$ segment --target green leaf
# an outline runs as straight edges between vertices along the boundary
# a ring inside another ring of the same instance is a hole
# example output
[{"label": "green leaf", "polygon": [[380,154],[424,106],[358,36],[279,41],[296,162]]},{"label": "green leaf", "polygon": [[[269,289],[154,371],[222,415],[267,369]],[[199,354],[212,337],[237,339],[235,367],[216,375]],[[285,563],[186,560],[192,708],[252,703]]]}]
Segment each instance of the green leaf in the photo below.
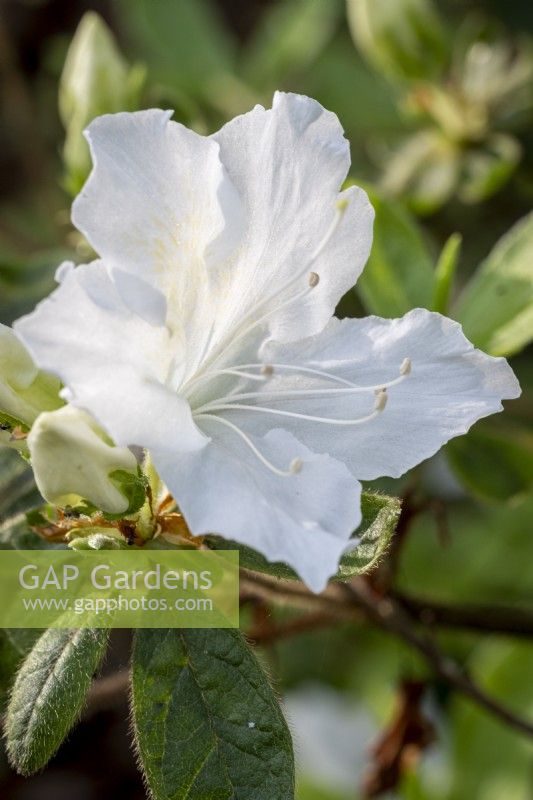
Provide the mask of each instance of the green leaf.
[{"label": "green leaf", "polygon": [[0,522],[9,516],[28,509],[42,501],[35,485],[32,471],[25,460],[16,452],[6,448],[0,448]]},{"label": "green leaf", "polygon": [[34,531],[31,526],[33,524],[28,519],[35,521],[40,511],[34,510],[27,514],[21,513],[15,515],[7,519],[0,524],[0,550],[35,550],[48,549],[52,548],[56,549],[65,547],[66,546],[58,542],[48,542]]},{"label": "green leaf", "polygon": [[450,463],[458,478],[476,495],[483,499],[491,501],[509,501],[527,494],[533,487],[533,435],[530,431],[508,425],[500,431],[491,421],[478,425],[465,436],[456,438],[448,443],[446,451]]},{"label": "green leaf", "polygon": [[129,37],[134,43],[136,52],[148,62],[152,75],[174,87],[201,97],[208,93],[212,81],[231,70],[234,59],[235,44],[229,30],[222,21],[212,0],[156,0],[120,0],[117,4],[122,21],[126,27]]},{"label": "green leaf", "polygon": [[294,796],[294,769],[291,738],[274,693],[255,657],[238,631],[226,629],[184,630],[145,630],[137,631],[133,656],[132,699],[135,740],[148,784],[155,800],[291,800]]},{"label": "green leaf", "polygon": [[400,316],[415,307],[427,307],[431,305],[433,290],[433,259],[420,228],[414,218],[398,203],[385,199],[374,190],[370,190],[369,195],[376,212],[373,246],[369,260],[357,284],[356,288],[364,304],[370,312],[386,317]]},{"label": "green leaf", "polygon": [[472,149],[465,154],[462,167],[463,173],[460,185],[458,189],[458,196],[464,203],[473,204],[482,202],[493,196],[507,183],[519,164],[522,156],[522,147],[516,138],[506,134],[498,133],[493,135],[483,147]]},{"label": "green leaf", "polygon": [[340,0],[330,0],[326,3],[322,0],[290,0],[282,4],[276,4],[266,9],[254,34],[247,45],[242,73],[248,81],[256,85],[270,88],[281,80],[286,81],[288,75],[296,73],[308,68],[319,55],[333,34],[342,9]]},{"label": "green leaf", "polygon": [[3,713],[14,674],[21,658],[21,654],[7,635],[6,629],[0,631],[0,711]]},{"label": "green leaf", "polygon": [[401,501],[397,498],[363,491],[362,500],[363,521],[355,534],[361,538],[359,544],[351,551],[345,554],[342,558],[336,578],[342,580],[347,580],[356,575],[368,573],[377,565],[387,550],[395,530],[401,511]]},{"label": "green leaf", "polygon": [[435,282],[433,296],[433,303],[432,307],[434,311],[447,315],[452,290],[454,277],[457,267],[461,249],[462,241],[462,236],[458,233],[454,233],[447,240],[439,257],[435,272]]},{"label": "green leaf", "polygon": [[[450,741],[450,800],[486,800],[499,797],[509,800],[526,800],[531,794],[531,768],[532,750],[531,741],[467,698],[457,693],[452,699],[450,719],[452,734]],[[533,699],[531,689],[531,677],[533,673],[533,648],[530,642],[507,641],[497,637],[486,637],[475,649],[469,660],[468,667],[474,681],[500,704],[526,719],[533,717]]]},{"label": "green leaf", "polygon": [[4,712],[8,697],[8,693],[21,660],[33,646],[36,640],[41,634],[41,629],[0,629],[0,712]]},{"label": "green leaf", "polygon": [[462,323],[466,336],[477,346],[494,355],[509,356],[523,349],[533,338],[533,212],[521,220],[505,235],[501,238],[487,258],[478,269],[460,299],[454,313],[455,318]]},{"label": "green leaf", "polygon": [[72,256],[68,250],[53,249],[47,250],[32,257],[25,259],[4,250],[0,240],[0,318],[4,324],[8,324],[21,315],[30,312],[38,301],[48,294],[54,287],[54,273],[59,263]]},{"label": "green leaf", "polygon": [[33,647],[40,636],[43,632],[42,629],[33,629],[29,628],[17,629],[11,629],[3,629],[3,632],[12,645],[18,653],[20,658],[26,656]]},{"label": "green leaf", "polygon": [[81,711],[94,674],[104,655],[109,631],[101,630],[81,629],[77,630],[49,629],[39,638],[22,665],[17,675],[10,700],[5,725],[8,755],[12,767],[25,776],[42,769],[54,755],[75,722]]},{"label": "green leaf", "polygon": [[[362,522],[354,535],[360,540],[353,550],[343,555],[336,580],[347,580],[355,575],[371,571],[376,565],[387,550],[401,511],[400,499],[370,492],[363,492],[361,500]],[[279,562],[270,562],[262,555],[251,548],[233,541],[212,535],[205,538],[205,542],[212,549],[221,550],[239,550],[241,567],[254,571],[268,574],[287,579],[298,580],[297,574],[287,565]]]}]

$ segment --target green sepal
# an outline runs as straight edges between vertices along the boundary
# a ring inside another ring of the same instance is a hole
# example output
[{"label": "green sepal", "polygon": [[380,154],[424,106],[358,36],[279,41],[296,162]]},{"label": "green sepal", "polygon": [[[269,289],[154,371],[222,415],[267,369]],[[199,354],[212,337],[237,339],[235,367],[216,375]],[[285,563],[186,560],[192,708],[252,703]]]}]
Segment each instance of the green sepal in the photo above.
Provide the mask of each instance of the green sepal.
[{"label": "green sepal", "polygon": [[112,514],[104,513],[105,518],[111,520],[119,519],[137,513],[145,503],[148,486],[148,480],[139,466],[136,474],[125,470],[115,470],[109,474],[109,477],[125,497],[128,501],[128,508],[121,514]]},{"label": "green sepal", "polygon": [[7,412],[0,411],[0,430],[11,432],[17,428],[19,428],[25,433],[29,432],[29,428],[27,424],[20,420],[6,413]]}]

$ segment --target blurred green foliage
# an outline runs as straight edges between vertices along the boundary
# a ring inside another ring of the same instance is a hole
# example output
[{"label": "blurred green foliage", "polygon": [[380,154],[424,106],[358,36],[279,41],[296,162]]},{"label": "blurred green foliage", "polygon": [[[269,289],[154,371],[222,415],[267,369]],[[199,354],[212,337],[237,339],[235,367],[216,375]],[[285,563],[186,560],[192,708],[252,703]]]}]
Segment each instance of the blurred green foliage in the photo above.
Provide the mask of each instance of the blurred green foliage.
[{"label": "blurred green foliage", "polygon": [[[69,223],[68,205],[91,169],[81,130],[95,114],[155,106],[174,108],[175,118],[205,134],[259,102],[269,104],[274,88],[308,93],[338,114],[353,147],[351,180],[367,187],[377,211],[374,248],[361,281],[342,301],[339,314],[397,316],[420,304],[456,318],[476,345],[496,355],[512,356],[525,393],[499,418],[477,424],[469,434],[449,444],[444,453],[399,482],[379,484],[392,494],[414,485],[429,503],[445,499],[447,539],[444,545],[429,514],[421,517],[408,537],[399,564],[398,587],[416,595],[449,602],[497,602],[531,607],[533,435],[531,425],[533,306],[533,55],[533,10],[529,2],[454,0],[341,0],[280,0],[234,4],[227,0],[118,0],[74,3],[69,25],[45,29],[28,60],[19,31],[37,11],[14,4],[1,23],[6,104],[1,113],[3,154],[0,171],[13,177],[0,199],[0,321],[9,323],[51,290],[55,267],[67,257],[79,261],[92,257],[87,245]],[[327,683],[350,697],[382,726],[390,719],[398,680],[407,675],[427,678],[437,740],[390,796],[411,800],[526,800],[532,796],[533,752],[523,739],[461,698],[452,698],[413,655],[380,632],[346,626],[302,636],[278,646],[275,670],[286,691],[312,680]],[[445,647],[473,670],[482,684],[523,714],[533,716],[533,646],[527,642],[449,632]],[[2,463],[1,497],[15,496],[17,511],[32,490],[22,466],[11,452]],[[362,777],[354,771],[353,791],[346,795],[315,784],[310,776],[302,775],[298,800],[348,800]],[[12,643],[2,640],[1,646],[16,661]],[[94,13],[96,6],[105,13],[106,22]]]}]

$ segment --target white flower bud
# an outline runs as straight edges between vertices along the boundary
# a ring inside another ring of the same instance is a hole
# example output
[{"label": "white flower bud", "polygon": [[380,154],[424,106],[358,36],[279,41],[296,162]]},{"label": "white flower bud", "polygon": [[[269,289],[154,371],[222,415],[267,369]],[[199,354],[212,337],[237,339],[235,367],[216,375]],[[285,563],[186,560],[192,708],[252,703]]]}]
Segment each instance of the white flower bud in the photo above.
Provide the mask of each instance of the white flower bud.
[{"label": "white flower bud", "polygon": [[132,452],[126,448],[117,447],[110,443],[105,434],[88,414],[72,406],[66,406],[56,411],[42,414],[36,420],[28,437],[28,445],[37,486],[45,499],[57,506],[77,505],[83,499],[100,509],[111,514],[121,514],[128,510],[129,500],[119,487],[119,483],[110,476],[117,471],[130,473],[133,479],[137,474],[137,462]]},{"label": "white flower bud", "polygon": [[59,408],[63,403],[59,396],[61,384],[58,379],[40,371],[36,366],[28,352],[11,328],[0,323],[0,444],[10,446],[16,449],[24,449],[20,439],[21,434],[28,430],[41,411],[49,411]]},{"label": "white flower bud", "polygon": [[145,71],[141,65],[130,67],[120,52],[112,33],[99,15],[91,11],[85,14],[79,24],[68,51],[60,81],[59,96],[59,111],[66,133],[63,155],[67,173],[67,187],[74,194],[79,190],[90,170],[91,163],[88,146],[83,136],[83,130],[94,117],[106,113],[134,110],[138,107],[140,92],[144,83]]}]

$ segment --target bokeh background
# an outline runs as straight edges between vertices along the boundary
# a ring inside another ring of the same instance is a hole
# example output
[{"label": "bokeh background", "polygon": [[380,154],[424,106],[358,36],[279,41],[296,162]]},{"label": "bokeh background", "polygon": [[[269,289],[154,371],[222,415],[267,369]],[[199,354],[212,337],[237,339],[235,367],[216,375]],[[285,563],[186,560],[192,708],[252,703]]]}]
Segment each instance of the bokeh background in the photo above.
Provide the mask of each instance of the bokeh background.
[{"label": "bokeh background", "polygon": [[[533,441],[531,401],[533,366],[528,345],[533,333],[533,196],[533,4],[528,0],[350,0],[249,0],[0,0],[0,322],[9,323],[51,290],[55,267],[67,257],[81,262],[89,256],[88,246],[69,223],[69,205],[91,168],[81,130],[98,113],[156,106],[175,109],[175,118],[205,134],[259,102],[268,105],[275,88],[307,93],[338,114],[352,145],[351,180],[366,185],[377,207],[376,242],[364,279],[342,301],[338,314],[397,316],[420,304],[457,317],[475,343],[494,354],[510,356],[525,393],[498,418],[483,422],[403,480],[374,484],[392,494],[403,495],[417,512],[394,555],[394,589],[437,602],[500,604],[533,610]],[[529,800],[533,797],[533,743],[448,689],[403,645],[363,623],[302,633],[262,647],[262,655],[285,702],[299,765],[298,800],[344,800],[377,796],[415,800]],[[0,766],[0,796],[14,800],[145,798],[129,747],[126,697],[120,694],[91,709],[44,774],[25,781],[13,775],[4,761]],[[438,635],[441,646],[469,669],[479,684],[520,714],[533,718],[533,643],[526,637],[450,631]],[[110,673],[127,665],[127,634],[118,632],[105,670]],[[242,619],[257,629],[273,612],[263,608],[245,608]]]}]

